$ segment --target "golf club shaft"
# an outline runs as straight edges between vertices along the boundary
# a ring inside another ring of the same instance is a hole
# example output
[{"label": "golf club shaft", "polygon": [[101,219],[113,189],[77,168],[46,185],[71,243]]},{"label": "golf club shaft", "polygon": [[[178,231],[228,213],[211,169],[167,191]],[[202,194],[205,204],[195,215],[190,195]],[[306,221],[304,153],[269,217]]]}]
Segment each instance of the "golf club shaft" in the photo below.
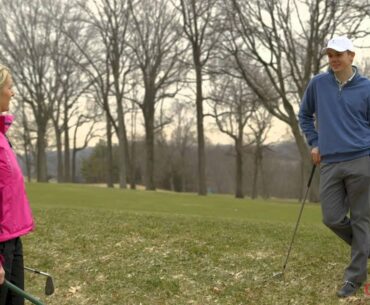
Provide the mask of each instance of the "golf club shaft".
[{"label": "golf club shaft", "polygon": [[20,295],[24,298],[28,300],[34,304],[37,305],[44,305],[41,301],[31,295],[27,293],[23,290],[9,282],[5,280],[4,285],[9,289]]},{"label": "golf club shaft", "polygon": [[38,270],[33,269],[28,267],[24,267],[25,270],[38,274],[46,276],[50,276],[49,274]]},{"label": "golf club shaft", "polygon": [[298,218],[296,224],[293,234],[288,251],[285,262],[283,266],[283,270],[282,272],[284,273],[290,254],[295,237],[300,221],[304,207],[308,194],[311,184],[314,174],[316,167],[316,165],[313,165],[310,176],[308,181],[306,190],[301,206]]}]

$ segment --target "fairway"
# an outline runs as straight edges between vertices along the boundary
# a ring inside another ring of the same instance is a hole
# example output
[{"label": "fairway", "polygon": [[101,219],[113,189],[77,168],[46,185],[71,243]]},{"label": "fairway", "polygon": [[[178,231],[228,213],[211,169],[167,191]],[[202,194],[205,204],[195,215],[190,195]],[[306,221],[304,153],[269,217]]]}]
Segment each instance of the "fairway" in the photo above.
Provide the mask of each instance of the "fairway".
[{"label": "fairway", "polygon": [[62,305],[66,304],[133,305],[167,304],[176,305],[194,304],[198,305],[215,304],[225,305],[250,304],[366,304],[367,300],[362,290],[351,300],[339,302],[335,294],[349,255],[349,249],[329,232],[321,223],[320,207],[316,204],[306,204],[301,223],[286,272],[285,282],[273,279],[271,274],[281,270],[300,206],[298,202],[277,200],[264,201],[238,200],[226,195],[211,195],[203,198],[192,194],[181,194],[166,192],[153,192],[111,189],[90,186],[51,184],[28,184],[27,188],[37,224],[36,231],[23,239],[26,265],[53,274],[56,290],[53,296],[44,298],[43,291],[44,278],[27,273],[27,290],[37,296],[41,296],[46,304]]}]

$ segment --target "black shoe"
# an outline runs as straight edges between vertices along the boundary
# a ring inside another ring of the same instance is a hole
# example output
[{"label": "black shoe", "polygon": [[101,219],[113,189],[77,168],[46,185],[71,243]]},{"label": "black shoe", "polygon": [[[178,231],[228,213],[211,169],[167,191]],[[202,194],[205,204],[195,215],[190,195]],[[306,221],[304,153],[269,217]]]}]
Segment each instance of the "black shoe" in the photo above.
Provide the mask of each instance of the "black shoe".
[{"label": "black shoe", "polygon": [[359,284],[350,282],[351,281],[345,281],[343,287],[338,291],[337,292],[337,296],[341,298],[345,298],[354,295],[360,286]]}]

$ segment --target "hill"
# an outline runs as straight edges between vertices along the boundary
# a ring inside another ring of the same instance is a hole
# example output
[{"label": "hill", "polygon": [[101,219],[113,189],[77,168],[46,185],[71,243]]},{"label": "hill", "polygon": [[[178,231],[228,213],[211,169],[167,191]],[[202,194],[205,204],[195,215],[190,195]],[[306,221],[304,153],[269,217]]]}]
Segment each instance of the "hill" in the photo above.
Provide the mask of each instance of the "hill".
[{"label": "hill", "polygon": [[[27,184],[37,224],[36,231],[23,239],[27,265],[52,273],[56,283],[56,293],[45,301],[50,305],[84,304],[115,305],[137,304],[148,305],[170,304],[174,305],[197,304],[207,305],[216,304],[228,305],[243,304],[318,304],[333,305],[338,303],[335,293],[348,258],[348,249],[341,243],[321,224],[320,209],[317,205],[307,205],[285,276],[285,281],[277,280],[272,277],[273,273],[281,270],[300,204],[294,202],[237,200],[228,195],[214,195],[202,197],[191,194],[176,194],[169,192],[150,192],[110,189],[87,186],[52,184]],[[43,280],[34,275],[27,275],[27,286],[33,294],[42,296]],[[364,295],[360,295],[358,300],[365,301]]]}]

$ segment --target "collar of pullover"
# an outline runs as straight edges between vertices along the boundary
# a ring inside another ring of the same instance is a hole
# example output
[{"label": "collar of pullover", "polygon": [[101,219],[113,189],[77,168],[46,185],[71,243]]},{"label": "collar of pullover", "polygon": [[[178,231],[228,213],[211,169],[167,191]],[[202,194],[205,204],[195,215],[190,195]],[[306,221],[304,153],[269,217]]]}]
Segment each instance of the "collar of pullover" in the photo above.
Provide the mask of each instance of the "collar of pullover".
[{"label": "collar of pullover", "polygon": [[14,119],[14,116],[12,115],[0,115],[0,132],[4,134],[5,134],[11,125]]},{"label": "collar of pullover", "polygon": [[333,74],[333,75],[335,79],[335,80],[340,87],[342,87],[352,81],[356,75],[357,73],[358,75],[358,70],[356,66],[352,66],[352,74],[350,78],[346,81],[342,83],[337,77],[331,68],[329,71]]}]

